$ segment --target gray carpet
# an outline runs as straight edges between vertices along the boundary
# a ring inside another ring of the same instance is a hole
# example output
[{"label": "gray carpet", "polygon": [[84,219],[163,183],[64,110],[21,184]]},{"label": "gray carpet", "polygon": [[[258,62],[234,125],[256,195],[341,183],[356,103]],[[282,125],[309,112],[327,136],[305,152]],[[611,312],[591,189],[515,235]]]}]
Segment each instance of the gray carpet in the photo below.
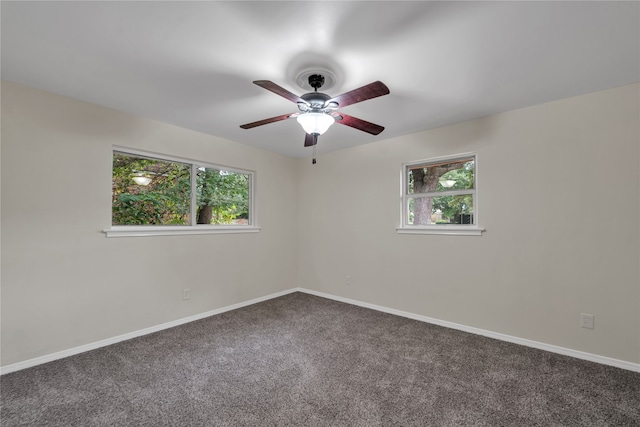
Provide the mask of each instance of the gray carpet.
[{"label": "gray carpet", "polygon": [[640,374],[478,336],[300,293],[296,293],[82,354],[1,376],[1,426],[612,426],[640,426]]}]

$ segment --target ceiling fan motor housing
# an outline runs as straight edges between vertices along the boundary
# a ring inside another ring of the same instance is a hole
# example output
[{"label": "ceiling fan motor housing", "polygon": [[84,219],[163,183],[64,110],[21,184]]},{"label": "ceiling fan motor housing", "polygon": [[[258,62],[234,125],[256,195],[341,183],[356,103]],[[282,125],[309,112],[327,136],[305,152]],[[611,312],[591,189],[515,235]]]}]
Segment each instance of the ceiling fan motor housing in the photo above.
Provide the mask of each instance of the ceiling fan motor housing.
[{"label": "ceiling fan motor housing", "polygon": [[303,112],[324,112],[323,110],[328,107],[327,103],[331,98],[330,96],[320,92],[317,90],[324,85],[325,79],[323,75],[319,74],[313,74],[308,77],[309,84],[314,90],[314,92],[310,92],[300,96],[306,103],[298,103],[299,110]]},{"label": "ceiling fan motor housing", "polygon": [[329,95],[323,93],[317,92],[312,92],[304,94],[300,97],[309,104],[307,105],[301,105],[301,103],[297,103],[302,112],[303,111],[314,110],[321,110],[325,108],[326,104],[331,98]]}]

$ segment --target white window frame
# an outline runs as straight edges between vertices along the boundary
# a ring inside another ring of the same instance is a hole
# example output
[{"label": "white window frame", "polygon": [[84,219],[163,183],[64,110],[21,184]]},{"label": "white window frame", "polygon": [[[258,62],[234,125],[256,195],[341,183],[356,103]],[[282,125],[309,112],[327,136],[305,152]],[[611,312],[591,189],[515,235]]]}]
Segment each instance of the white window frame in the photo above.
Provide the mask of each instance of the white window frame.
[{"label": "white window frame", "polygon": [[[477,182],[478,184],[478,155],[475,153],[464,153],[462,154],[432,158],[403,164],[401,171],[401,193],[400,197],[401,209],[401,219],[400,226],[396,228],[397,233],[402,234],[417,234],[450,235],[480,236],[485,229],[479,226]],[[442,224],[414,225],[408,223],[409,216],[408,207],[409,199],[435,195],[432,193],[421,193],[409,194],[408,189],[408,182],[409,170],[418,166],[427,166],[438,163],[449,162],[471,158],[474,157],[474,188],[469,190],[460,190],[448,192],[438,192],[437,196],[444,196],[464,193],[473,195],[473,212],[474,224],[467,225],[457,224]]]},{"label": "white window frame", "polygon": [[261,228],[256,225],[255,204],[256,194],[255,190],[256,172],[252,171],[201,161],[117,146],[113,146],[111,153],[117,152],[164,161],[182,163],[190,165],[191,189],[196,189],[196,177],[198,167],[204,167],[249,175],[249,212],[248,225],[228,225],[206,224],[196,224],[197,219],[195,214],[197,210],[195,190],[191,192],[191,212],[189,225],[113,225],[109,228],[103,230],[107,237],[133,237],[205,234],[252,233],[259,232]]}]

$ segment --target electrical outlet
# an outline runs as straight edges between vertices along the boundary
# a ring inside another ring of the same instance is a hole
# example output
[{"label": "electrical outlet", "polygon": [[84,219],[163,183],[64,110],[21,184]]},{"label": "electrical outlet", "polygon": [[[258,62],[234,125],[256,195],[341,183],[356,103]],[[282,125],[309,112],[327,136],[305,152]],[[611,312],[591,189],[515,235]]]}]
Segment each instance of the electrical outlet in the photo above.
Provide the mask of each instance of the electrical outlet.
[{"label": "electrical outlet", "polygon": [[584,328],[590,329],[594,329],[594,316],[593,314],[581,313],[580,322],[581,327]]},{"label": "electrical outlet", "polygon": [[185,288],[184,290],[183,288],[183,300],[189,300],[190,298],[190,290],[189,288]]},{"label": "electrical outlet", "polygon": [[349,286],[351,283],[351,277],[350,275],[346,275],[345,278],[345,285]]}]

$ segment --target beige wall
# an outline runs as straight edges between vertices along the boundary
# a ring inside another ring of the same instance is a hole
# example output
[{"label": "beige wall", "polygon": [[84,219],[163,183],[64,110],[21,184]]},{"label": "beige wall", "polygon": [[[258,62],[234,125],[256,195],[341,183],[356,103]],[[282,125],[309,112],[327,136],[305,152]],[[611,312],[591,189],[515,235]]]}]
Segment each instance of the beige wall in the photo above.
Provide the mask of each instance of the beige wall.
[{"label": "beige wall", "polygon": [[[640,176],[639,85],[632,85],[545,104],[319,156],[317,165],[312,166],[307,158],[298,162],[299,249],[298,278],[301,287],[495,332],[636,363],[640,362],[640,325],[639,226]],[[481,237],[396,234],[395,228],[400,224],[400,179],[401,163],[466,152],[477,152],[479,221],[486,231]],[[579,317],[581,312],[595,314],[595,330],[580,329]],[[344,285],[347,274],[352,284]]]},{"label": "beige wall", "polygon": [[[2,366],[149,327],[298,286],[478,328],[632,362],[640,363],[640,228],[639,85],[626,86],[323,155],[313,167],[308,159],[290,159],[210,136],[4,82],[2,86]],[[258,178],[257,211],[261,233],[250,234],[123,238],[107,238],[100,231],[110,226],[111,146],[117,145],[255,170]],[[398,235],[394,228],[399,224],[401,163],[464,152],[478,152],[479,220],[487,230],[482,237]],[[579,327],[580,312],[594,313],[596,328],[590,331]],[[181,301],[181,289],[191,288],[191,301]],[[351,285],[345,286],[344,276],[351,275]]]},{"label": "beige wall", "polygon": [[[192,131],[114,111],[63,97],[2,82],[2,290],[2,366],[94,342],[296,287],[296,197],[295,160]],[[257,220],[262,229],[260,233],[128,238],[106,238],[101,231],[111,226],[111,161],[113,144],[252,170],[257,174]],[[191,300],[182,301],[182,288],[191,288]]]}]

